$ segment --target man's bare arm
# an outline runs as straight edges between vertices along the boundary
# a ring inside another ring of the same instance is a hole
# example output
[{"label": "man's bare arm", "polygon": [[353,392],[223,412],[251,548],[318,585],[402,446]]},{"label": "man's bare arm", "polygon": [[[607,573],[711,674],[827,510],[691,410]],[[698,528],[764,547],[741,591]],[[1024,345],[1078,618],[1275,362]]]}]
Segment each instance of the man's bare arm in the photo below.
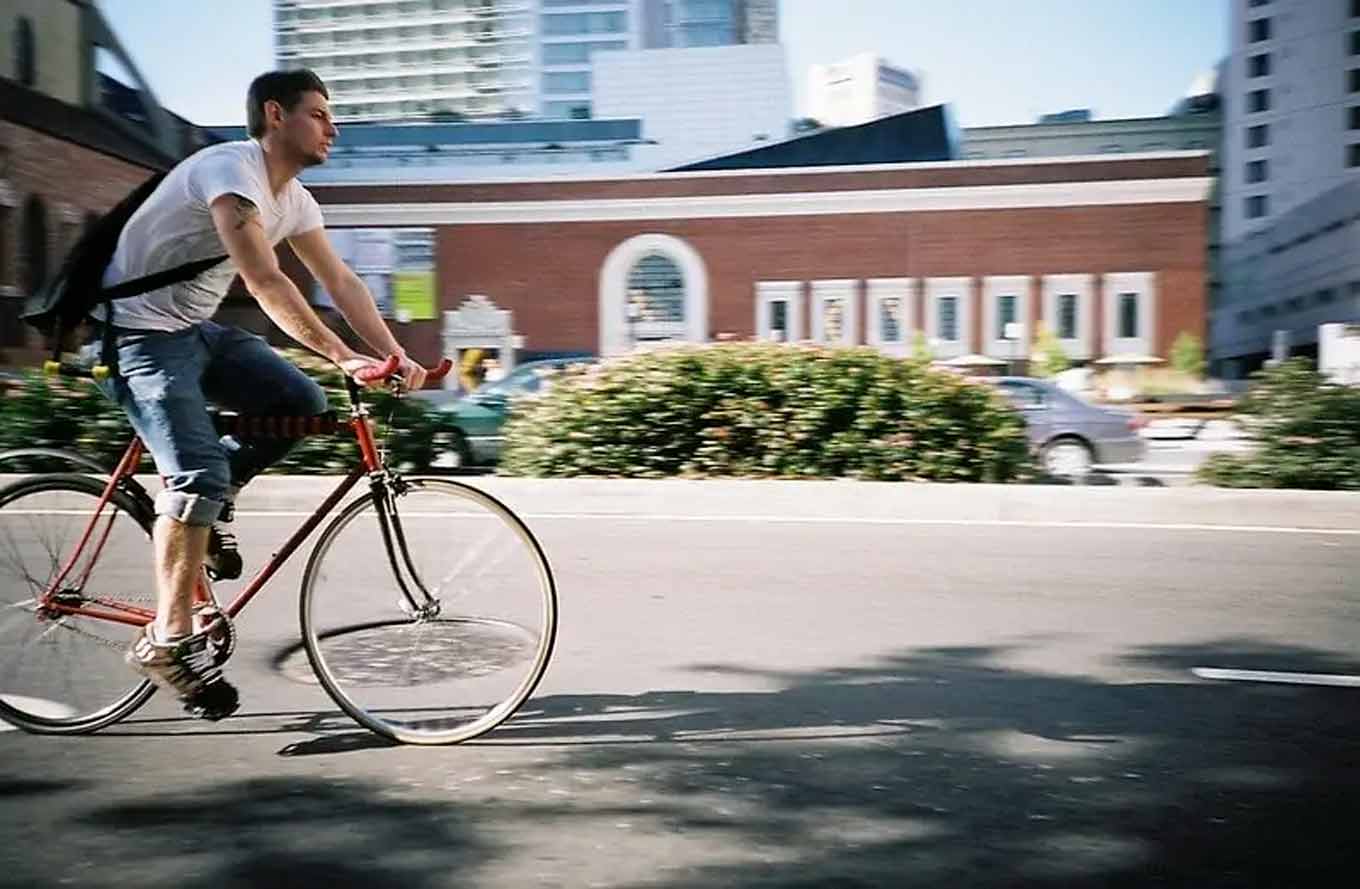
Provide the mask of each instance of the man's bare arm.
[{"label": "man's bare arm", "polygon": [[273,249],[266,238],[257,207],[250,200],[238,195],[230,194],[219,197],[211,206],[213,221],[230,258],[234,261],[248,289],[271,319],[294,340],[337,363],[359,358],[314,312],[293,282],[280,269]]}]

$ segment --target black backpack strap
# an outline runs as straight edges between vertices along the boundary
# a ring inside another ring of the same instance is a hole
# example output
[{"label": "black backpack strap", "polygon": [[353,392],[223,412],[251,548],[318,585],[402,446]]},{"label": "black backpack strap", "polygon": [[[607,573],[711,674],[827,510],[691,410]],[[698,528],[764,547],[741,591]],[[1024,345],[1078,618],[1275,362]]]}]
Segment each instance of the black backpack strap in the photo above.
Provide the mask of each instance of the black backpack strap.
[{"label": "black backpack strap", "polygon": [[123,282],[102,290],[101,295],[106,301],[136,296],[176,283],[189,280],[228,259],[225,255],[198,260],[138,278]]}]

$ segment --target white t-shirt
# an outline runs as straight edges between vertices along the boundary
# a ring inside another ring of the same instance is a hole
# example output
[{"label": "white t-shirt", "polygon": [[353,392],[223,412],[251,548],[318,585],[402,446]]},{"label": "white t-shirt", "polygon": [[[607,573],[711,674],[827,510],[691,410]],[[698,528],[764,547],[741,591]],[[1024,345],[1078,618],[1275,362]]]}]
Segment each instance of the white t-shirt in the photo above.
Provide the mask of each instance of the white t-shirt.
[{"label": "white t-shirt", "polygon": [[[293,178],[277,196],[270,190],[262,146],[255,140],[222,143],[201,150],[175,167],[126,223],[102,282],[105,287],[209,257],[224,255],[226,250],[211,218],[210,205],[224,194],[237,194],[251,201],[258,209],[267,240],[273,245],[284,239],[323,227],[323,218],[314,197]],[[180,330],[213,316],[238,270],[230,258],[195,278],[143,294],[114,301],[114,323],[119,327],[166,331]],[[102,306],[92,314],[102,319]]]}]

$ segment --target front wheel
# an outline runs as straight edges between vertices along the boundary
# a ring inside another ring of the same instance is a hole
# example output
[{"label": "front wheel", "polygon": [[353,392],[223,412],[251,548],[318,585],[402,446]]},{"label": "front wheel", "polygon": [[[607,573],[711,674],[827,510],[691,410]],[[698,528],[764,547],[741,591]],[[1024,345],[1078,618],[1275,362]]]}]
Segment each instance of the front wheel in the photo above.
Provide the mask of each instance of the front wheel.
[{"label": "front wheel", "polygon": [[406,744],[452,744],[481,735],[505,721],[531,695],[547,668],[555,638],[557,615],[555,586],[547,559],[526,525],[499,501],[467,485],[444,479],[422,478],[401,481],[387,504],[370,492],[347,507],[321,534],[303,575],[300,605],[301,634],[311,666],[325,690],[348,715],[374,732]]}]

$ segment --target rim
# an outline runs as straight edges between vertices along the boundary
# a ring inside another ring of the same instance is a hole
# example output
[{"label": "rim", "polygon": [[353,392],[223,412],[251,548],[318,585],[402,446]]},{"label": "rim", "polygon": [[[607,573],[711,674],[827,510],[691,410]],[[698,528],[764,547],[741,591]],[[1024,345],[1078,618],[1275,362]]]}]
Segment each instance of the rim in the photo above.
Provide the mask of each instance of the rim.
[{"label": "rim", "polygon": [[1046,467],[1051,474],[1062,476],[1080,475],[1088,472],[1092,464],[1090,452],[1083,444],[1076,442],[1061,442],[1049,448],[1045,461]]},{"label": "rim", "polygon": [[[407,479],[413,488],[427,492],[435,491],[473,502],[503,522],[525,546],[539,580],[540,602],[538,606],[542,624],[524,675],[500,702],[483,710],[480,715],[451,729],[423,729],[400,720],[392,721],[385,717],[412,710],[401,708],[368,709],[346,692],[344,683],[337,680],[321,646],[323,641],[357,628],[353,627],[318,632],[312,615],[315,584],[325,558],[338,536],[354,519],[373,510],[373,498],[368,494],[336,519],[319,540],[304,576],[305,588],[301,603],[303,645],[316,678],[341,708],[359,724],[383,736],[408,744],[454,744],[477,737],[504,723],[530,696],[546,673],[555,642],[557,613],[555,584],[545,555],[526,525],[507,507],[489,495],[462,484],[443,479]],[[446,708],[450,712],[459,709],[455,706]],[[479,623],[495,623],[478,618]]]}]

